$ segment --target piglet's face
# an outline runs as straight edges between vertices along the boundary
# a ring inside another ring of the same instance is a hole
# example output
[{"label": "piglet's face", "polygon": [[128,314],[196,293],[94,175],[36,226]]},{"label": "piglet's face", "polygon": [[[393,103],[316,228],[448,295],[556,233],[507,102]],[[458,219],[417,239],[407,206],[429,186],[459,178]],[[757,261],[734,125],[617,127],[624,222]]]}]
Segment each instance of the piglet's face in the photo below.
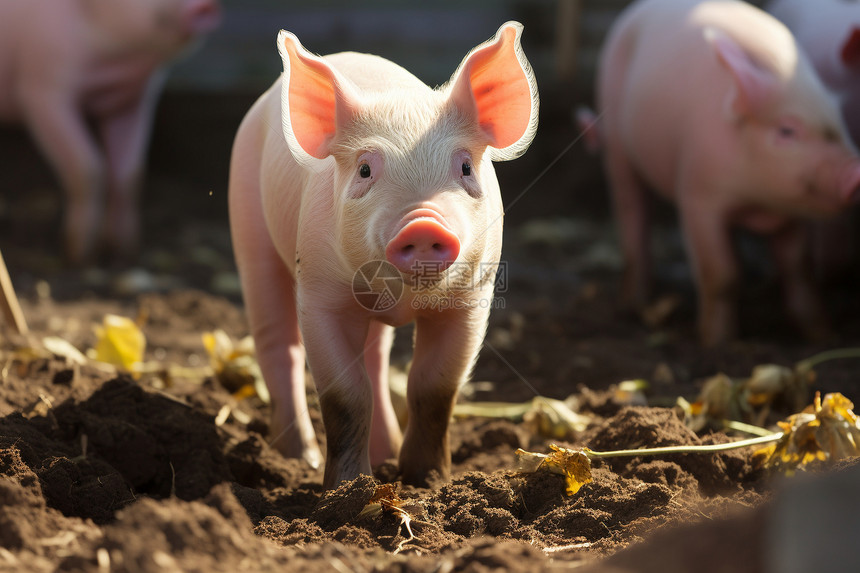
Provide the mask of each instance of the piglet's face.
[{"label": "piglet's face", "polygon": [[279,40],[285,70],[282,101],[285,138],[295,159],[313,171],[326,170],[334,157],[334,206],[339,234],[338,249],[346,267],[354,270],[370,260],[387,260],[405,274],[454,271],[475,266],[484,258],[497,258],[501,232],[501,199],[491,160],[513,159],[525,151],[535,134],[537,115],[537,92],[531,70],[519,46],[520,24],[504,24],[493,39],[471,51],[446,85],[434,91],[422,86],[370,93],[363,93],[326,61],[307,53],[294,36],[283,31]]},{"label": "piglet's face", "polygon": [[[439,93],[429,92],[424,106],[414,106],[415,96],[403,99],[414,103],[398,111],[387,104],[383,114],[379,104],[373,107],[388,123],[388,136],[384,137],[359,120],[357,126],[366,136],[346,138],[354,144],[336,151],[335,183],[337,226],[342,232],[341,248],[350,268],[357,268],[369,260],[387,260],[405,274],[442,275],[447,272],[457,274],[491,257],[502,225],[500,196],[487,145]],[[435,121],[415,131],[416,121],[433,116]]]}]

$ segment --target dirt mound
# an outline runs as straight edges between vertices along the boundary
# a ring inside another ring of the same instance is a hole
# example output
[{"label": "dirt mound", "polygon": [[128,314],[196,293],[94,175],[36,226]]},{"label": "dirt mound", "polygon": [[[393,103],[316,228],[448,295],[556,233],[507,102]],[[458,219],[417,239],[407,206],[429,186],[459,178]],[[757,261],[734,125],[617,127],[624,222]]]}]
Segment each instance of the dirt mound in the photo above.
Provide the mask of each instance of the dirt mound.
[{"label": "dirt mound", "polygon": [[[246,571],[343,569],[416,571],[510,569],[541,572],[554,563],[582,564],[609,555],[618,571],[634,570],[670,539],[686,539],[678,571],[709,550],[741,571],[759,571],[762,536],[749,533],[760,525],[771,480],[750,465],[750,451],[597,459],[592,464],[593,481],[568,497],[564,476],[542,472],[524,474],[516,472],[515,449],[547,452],[551,442],[519,419],[457,418],[451,427],[452,477],[425,488],[396,485],[401,511],[363,511],[381,483],[396,482],[397,468],[394,459],[331,492],[322,492],[322,472],[298,460],[287,460],[266,444],[268,406],[257,398],[239,399],[215,379],[192,380],[152,374],[137,381],[127,376],[110,376],[91,366],[71,366],[59,358],[22,358],[7,341],[0,406],[0,566],[31,571]],[[583,386],[573,380],[555,391],[559,398],[571,393],[590,421],[566,446],[606,450],[725,442],[731,438],[720,432],[699,436],[687,428],[675,409],[624,405],[612,390]],[[235,338],[242,336],[240,314],[230,302],[195,291],[189,294],[149,295],[111,311],[133,316],[147,308],[149,351],[165,362],[200,365],[204,357],[199,335],[225,318]],[[62,318],[58,332],[85,349],[94,342],[80,327],[108,306],[85,302],[45,304],[27,308],[39,335],[53,322],[41,313]],[[467,392],[482,399],[507,399],[507,385],[478,383]],[[727,553],[707,542],[714,530],[730,536],[735,547]],[[620,550],[649,538],[657,549]],[[311,399],[316,430],[322,429],[315,400]],[[705,523],[677,534],[674,528],[696,522]],[[495,368],[483,360],[476,376]],[[515,329],[518,319],[501,322]],[[234,415],[219,416],[227,405]]]}]

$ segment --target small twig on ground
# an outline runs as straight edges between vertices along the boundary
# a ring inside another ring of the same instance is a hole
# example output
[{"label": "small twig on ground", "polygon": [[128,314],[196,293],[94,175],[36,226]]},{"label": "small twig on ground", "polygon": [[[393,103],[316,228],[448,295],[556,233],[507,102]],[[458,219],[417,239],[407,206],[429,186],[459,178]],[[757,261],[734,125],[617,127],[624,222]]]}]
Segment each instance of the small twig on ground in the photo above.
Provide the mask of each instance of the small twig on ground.
[{"label": "small twig on ground", "polygon": [[6,265],[1,252],[0,254],[0,306],[6,318],[20,335],[26,336],[29,332],[29,330],[11,281]]},{"label": "small twig on ground", "polygon": [[400,516],[401,522],[405,527],[410,536],[399,542],[393,553],[396,554],[400,552],[405,544],[417,538],[416,537],[413,532],[410,525],[412,518],[405,510],[395,506],[390,506],[390,509],[396,512]]}]

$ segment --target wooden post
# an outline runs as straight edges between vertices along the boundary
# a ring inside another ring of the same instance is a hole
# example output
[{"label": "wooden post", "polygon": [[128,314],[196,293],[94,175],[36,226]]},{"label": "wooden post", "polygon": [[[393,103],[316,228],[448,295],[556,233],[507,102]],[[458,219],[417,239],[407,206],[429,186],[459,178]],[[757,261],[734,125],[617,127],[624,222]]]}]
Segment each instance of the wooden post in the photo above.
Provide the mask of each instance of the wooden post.
[{"label": "wooden post", "polygon": [[0,252],[0,306],[4,316],[13,326],[20,335],[27,335],[29,331],[15,292],[4,260]]},{"label": "wooden post", "polygon": [[583,5],[583,0],[558,0],[557,10],[556,31],[556,69],[557,79],[562,82],[573,82],[577,70],[581,39],[581,24]]}]

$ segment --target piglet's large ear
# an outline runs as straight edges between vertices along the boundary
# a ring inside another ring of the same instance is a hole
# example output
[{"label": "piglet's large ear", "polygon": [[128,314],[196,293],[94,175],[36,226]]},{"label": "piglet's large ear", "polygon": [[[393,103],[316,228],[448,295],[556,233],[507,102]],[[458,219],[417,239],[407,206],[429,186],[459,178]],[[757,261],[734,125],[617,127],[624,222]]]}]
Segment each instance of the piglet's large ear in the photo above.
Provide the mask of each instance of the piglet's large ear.
[{"label": "piglet's large ear", "polygon": [[860,65],[860,28],[854,27],[845,41],[842,45],[840,56],[843,63],[847,66],[855,66]]},{"label": "piglet's large ear", "polygon": [[325,60],[308,52],[293,34],[282,30],[278,37],[278,46],[285,70],[282,79],[282,123],[284,135],[291,151],[297,161],[307,166],[314,167],[331,154],[331,145],[339,130],[352,119],[356,109],[355,97],[350,93],[347,84]]},{"label": "piglet's large ear", "polygon": [[520,45],[520,38],[523,26],[516,22],[507,22],[499,29],[494,38],[472,50],[466,57],[450,81],[450,101],[462,111],[476,120],[491,150],[491,159],[496,161],[513,159],[524,153],[533,139],[537,126],[539,99],[534,75]]},{"label": "piglet's large ear", "polygon": [[728,70],[734,81],[734,88],[728,97],[727,103],[728,111],[733,115],[740,118],[747,117],[764,108],[775,94],[778,84],[775,75],[770,71],[757,64],[750,56],[735,40],[712,28],[707,28],[705,32],[705,37],[709,42],[714,50],[718,61]]}]

